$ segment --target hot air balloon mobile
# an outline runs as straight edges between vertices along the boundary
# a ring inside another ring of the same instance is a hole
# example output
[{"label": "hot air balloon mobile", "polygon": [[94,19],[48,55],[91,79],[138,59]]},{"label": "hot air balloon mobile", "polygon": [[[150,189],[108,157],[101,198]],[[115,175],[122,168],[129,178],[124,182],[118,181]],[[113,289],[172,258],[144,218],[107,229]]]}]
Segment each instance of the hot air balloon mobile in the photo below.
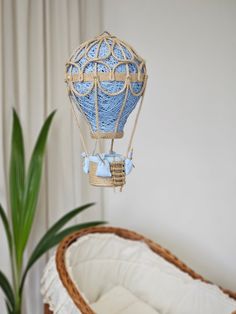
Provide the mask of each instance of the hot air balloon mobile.
[{"label": "hot air balloon mobile", "polygon": [[[83,169],[85,173],[89,174],[89,180],[92,185],[96,186],[123,187],[126,180],[126,176],[132,171],[133,165],[133,154],[132,143],[142,105],[147,81],[147,77],[145,61],[137,54],[133,48],[123,41],[112,35],[107,32],[105,32],[91,40],[87,41],[80,45],[70,58],[66,65],[66,81],[68,88],[68,92],[72,107],[78,123],[80,131],[80,136],[84,151],[83,155]],[[123,137],[125,125],[129,116],[135,108],[139,104],[135,119],[126,154],[121,154],[114,151],[114,140]],[[91,154],[88,150],[79,121],[79,113],[84,118],[88,125],[90,130],[91,136],[95,141],[95,149]],[[110,148],[108,152],[97,151],[97,141],[110,140]]]}]

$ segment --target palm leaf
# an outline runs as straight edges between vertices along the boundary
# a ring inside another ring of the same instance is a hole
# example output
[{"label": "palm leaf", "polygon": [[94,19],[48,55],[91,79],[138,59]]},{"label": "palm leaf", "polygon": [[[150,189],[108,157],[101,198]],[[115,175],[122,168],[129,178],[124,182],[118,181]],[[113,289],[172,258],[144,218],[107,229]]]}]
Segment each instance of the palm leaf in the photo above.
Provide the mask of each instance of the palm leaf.
[{"label": "palm leaf", "polygon": [[7,310],[7,313],[10,314],[15,314],[15,310],[6,298],[5,302]]},{"label": "palm leaf", "polygon": [[91,206],[95,204],[93,203],[89,203],[87,204],[79,207],[73,210],[66,214],[55,223],[45,234],[38,243],[31,255],[28,262],[26,267],[26,271],[28,271],[31,267],[37,260],[39,258],[44,254],[44,250],[45,244],[47,247],[47,244],[48,240],[55,236],[56,233],[68,222],[77,215]]},{"label": "palm leaf", "polygon": [[4,274],[0,271],[0,286],[6,297],[8,302],[7,302],[9,307],[10,305],[12,309],[15,307],[15,303],[14,294],[11,286],[8,280]]},{"label": "palm leaf", "polygon": [[81,212],[94,205],[96,203],[88,203],[73,210],[66,214],[61,218],[50,228],[49,229],[39,242],[35,250],[37,250],[37,247],[40,247],[50,236],[55,234],[58,231],[67,223],[73,218],[77,215],[81,213]]},{"label": "palm leaf", "polygon": [[14,240],[16,248],[16,253],[18,258],[19,248],[20,221],[20,216],[22,212],[22,206],[24,190],[25,172],[25,166],[24,147],[22,130],[20,122],[17,114],[15,110],[13,110],[13,124],[11,144],[11,150],[10,173],[9,184],[11,211]]},{"label": "palm leaf", "polygon": [[28,269],[35,263],[38,258],[40,258],[43,253],[41,253],[42,249],[44,246],[48,241],[48,239],[52,238],[64,225],[77,215],[91,206],[95,204],[93,203],[89,203],[87,204],[79,207],[71,211],[58,220],[45,234],[41,239],[35,248],[30,258],[26,267],[26,269]]},{"label": "palm leaf", "polygon": [[38,197],[42,172],[43,160],[47,138],[50,127],[55,111],[53,111],[46,120],[41,130],[39,135],[33,152],[31,158],[27,175],[25,185],[23,207],[21,226],[22,226],[20,249],[22,255],[30,234],[35,213],[36,207],[38,201]]},{"label": "palm leaf", "polygon": [[7,216],[6,215],[1,204],[0,205],[0,216],[2,220],[4,228],[5,228],[5,231],[8,243],[9,249],[12,256],[12,251],[13,247],[12,242],[12,236],[11,232],[10,227]]},{"label": "palm leaf", "polygon": [[36,248],[32,254],[29,260],[22,278],[21,287],[21,291],[23,288],[24,282],[27,274],[29,270],[38,259],[47,251],[55,246],[61,242],[65,237],[73,232],[78,231],[82,229],[99,225],[107,223],[104,221],[93,221],[91,222],[78,224],[67,228],[59,232],[54,234],[47,232],[45,236],[44,237],[44,242],[40,241]]},{"label": "palm leaf", "polygon": [[67,228],[63,230],[59,233],[55,235],[52,239],[49,240],[47,244],[49,248],[47,249],[45,245],[45,249],[47,250],[61,242],[64,238],[74,232],[90,227],[92,227],[105,224],[108,222],[104,221],[94,221],[92,222],[84,223],[72,226]]},{"label": "palm leaf", "polygon": [[14,310],[8,300],[5,300],[5,302],[8,314],[14,314]]},{"label": "palm leaf", "polygon": [[39,258],[47,251],[56,245],[68,235],[73,232],[78,231],[82,229],[99,225],[107,223],[103,221],[92,221],[94,222],[90,222],[78,224],[67,228],[53,235],[49,235],[49,236],[39,248],[36,253],[37,254],[32,254],[32,255],[28,263],[27,268],[30,268],[36,261]]}]

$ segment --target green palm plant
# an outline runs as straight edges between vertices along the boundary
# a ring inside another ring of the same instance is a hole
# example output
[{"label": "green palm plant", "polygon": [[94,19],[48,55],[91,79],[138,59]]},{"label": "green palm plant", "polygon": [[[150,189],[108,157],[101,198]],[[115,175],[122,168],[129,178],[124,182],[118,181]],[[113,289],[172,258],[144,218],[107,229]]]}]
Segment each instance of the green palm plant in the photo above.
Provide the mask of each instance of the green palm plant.
[{"label": "green palm plant", "polygon": [[28,260],[24,262],[24,254],[31,232],[37,206],[39,192],[46,144],[49,130],[52,122],[55,111],[49,115],[42,127],[33,150],[27,171],[25,168],[24,145],[21,123],[15,110],[13,110],[13,121],[11,145],[11,154],[9,178],[9,193],[11,216],[9,220],[3,208],[0,203],[0,214],[8,243],[11,264],[12,280],[9,280],[4,273],[0,270],[0,286],[5,295],[6,307],[9,314],[20,314],[25,280],[29,271],[34,264],[43,254],[56,245],[66,236],[72,232],[91,226],[105,223],[101,221],[94,221],[86,223],[74,225],[69,227],[64,227],[70,220],[94,204],[91,203],[81,206],[69,212],[55,223],[46,233],[35,247]]}]

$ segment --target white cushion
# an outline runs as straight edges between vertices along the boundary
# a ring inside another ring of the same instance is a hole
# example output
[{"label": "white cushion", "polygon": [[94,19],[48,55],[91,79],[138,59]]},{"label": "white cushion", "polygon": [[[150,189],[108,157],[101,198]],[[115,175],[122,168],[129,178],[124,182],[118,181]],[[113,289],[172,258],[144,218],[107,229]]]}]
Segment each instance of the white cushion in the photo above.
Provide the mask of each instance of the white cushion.
[{"label": "white cushion", "polygon": [[159,312],[155,311],[152,307],[140,300],[129,291],[121,286],[117,286],[112,289],[100,298],[97,302],[92,305],[93,310],[98,314],[145,314],[159,314]]},{"label": "white cushion", "polygon": [[[158,313],[179,314],[231,314],[236,308],[236,301],[230,298],[217,287],[194,279],[150,250],[148,246],[142,242],[129,240],[124,239],[112,234],[90,234],[79,239],[69,247],[66,253],[66,265],[71,278],[89,304],[94,304],[114,288],[120,286],[131,292],[137,299],[150,307]],[[67,294],[66,290],[62,287],[57,273],[54,258],[46,268],[42,283],[42,290],[45,302],[50,303],[51,307],[57,307],[57,314],[64,314],[79,313]],[[50,285],[48,282],[50,277]],[[47,275],[51,272],[50,276]]]}]

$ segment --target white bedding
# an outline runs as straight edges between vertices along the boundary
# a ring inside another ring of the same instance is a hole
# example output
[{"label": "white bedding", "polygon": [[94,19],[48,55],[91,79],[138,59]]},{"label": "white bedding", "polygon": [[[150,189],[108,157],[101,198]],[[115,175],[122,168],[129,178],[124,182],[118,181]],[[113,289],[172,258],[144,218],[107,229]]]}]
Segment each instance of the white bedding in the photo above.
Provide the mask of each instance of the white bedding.
[{"label": "white bedding", "polygon": [[[230,314],[236,309],[236,302],[223,293],[218,287],[195,280],[151,251],[145,243],[124,239],[112,234],[91,234],[81,238],[71,245],[66,254],[66,263],[68,271],[75,284],[89,304],[95,306],[98,314],[106,314],[105,309],[102,313],[99,308],[104,300],[112,300],[111,293],[117,293],[117,288],[126,290],[145,307],[141,314],[157,313],[162,314]],[[80,313],[71,300],[61,283],[56,270],[55,259],[53,256],[45,270],[42,282],[42,293],[44,297],[44,302],[49,304],[52,310],[58,314],[69,314]],[[114,314],[129,314],[140,313],[133,309],[132,312],[114,312]],[[117,305],[119,308],[119,301]]]},{"label": "white bedding", "polygon": [[92,304],[93,310],[98,314],[145,314],[159,314],[159,312],[155,311],[152,307],[140,300],[128,290],[121,286],[116,286],[108,292],[102,296],[96,303]]}]

